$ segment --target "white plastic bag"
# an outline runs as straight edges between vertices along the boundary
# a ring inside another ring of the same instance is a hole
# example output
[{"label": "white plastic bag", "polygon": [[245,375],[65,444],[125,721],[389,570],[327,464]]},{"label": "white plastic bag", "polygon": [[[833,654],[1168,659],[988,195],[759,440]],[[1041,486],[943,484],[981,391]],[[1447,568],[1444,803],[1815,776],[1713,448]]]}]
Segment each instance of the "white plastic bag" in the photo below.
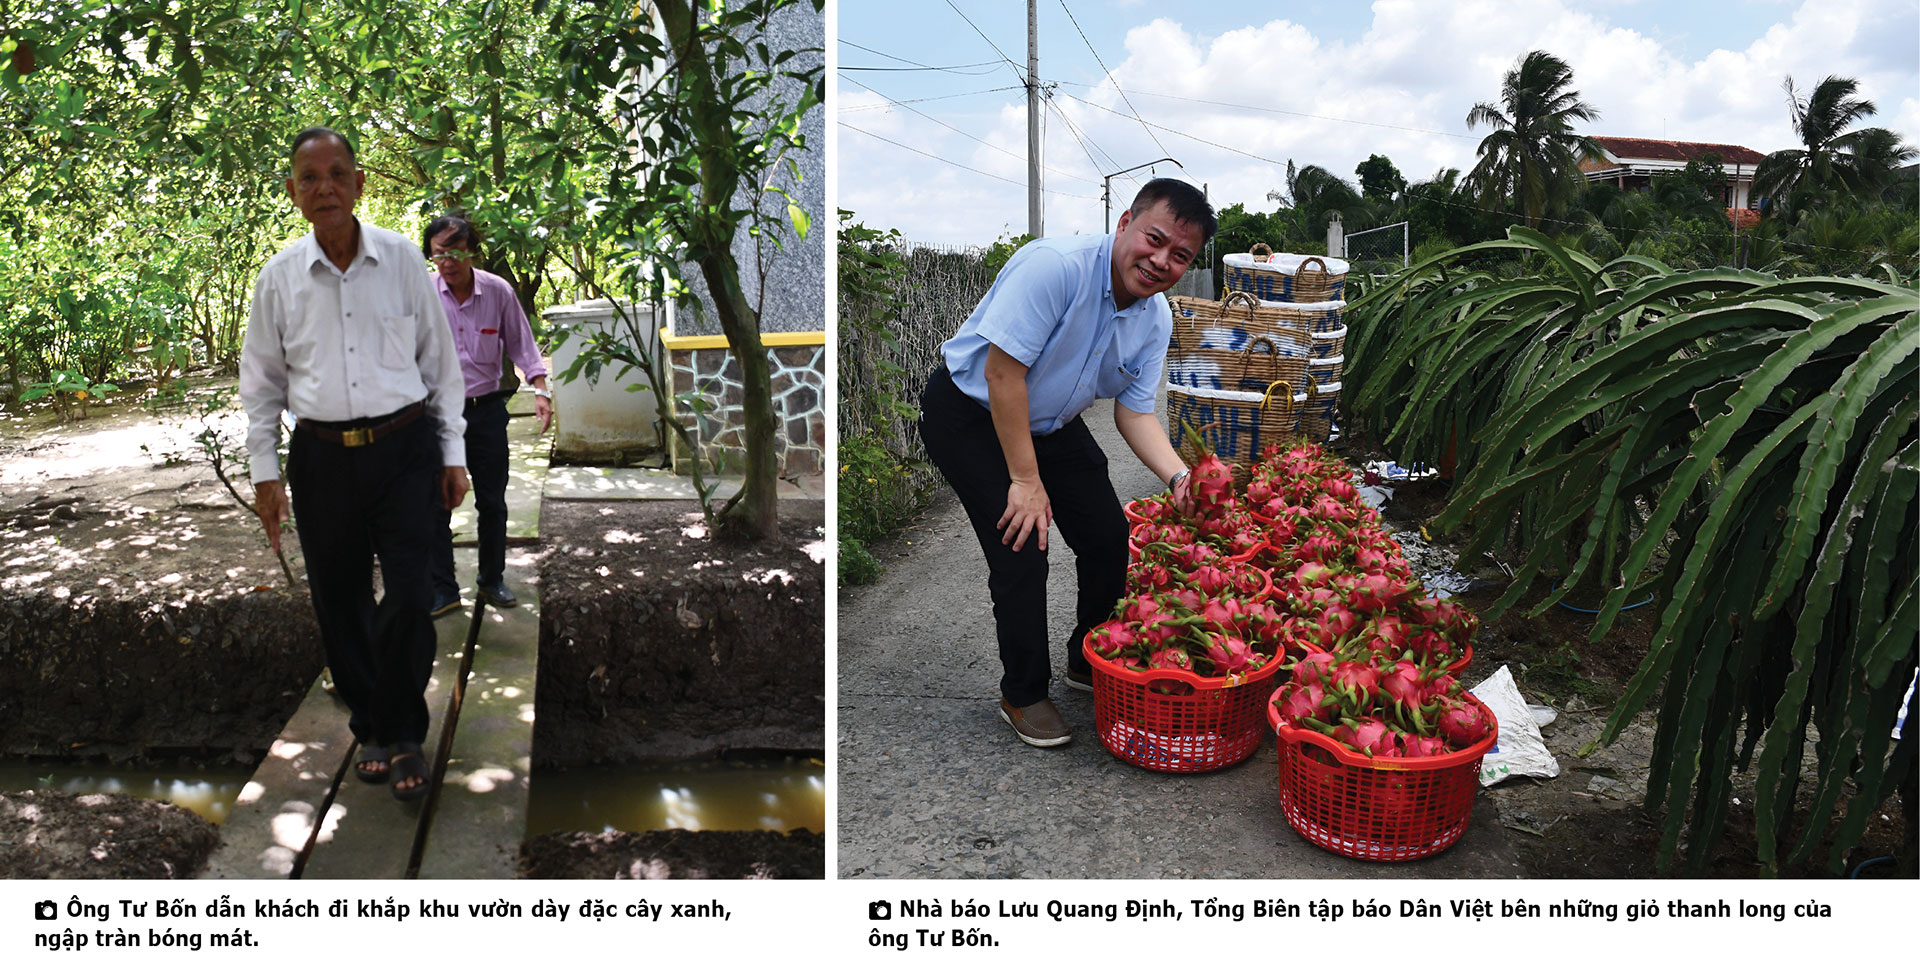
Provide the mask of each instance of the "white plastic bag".
[{"label": "white plastic bag", "polygon": [[1499,725],[1498,742],[1481,761],[1480,784],[1485,787],[1516,775],[1554,777],[1560,773],[1559,766],[1545,745],[1533,713],[1517,689],[1507,666],[1503,665],[1470,692],[1494,712]]}]

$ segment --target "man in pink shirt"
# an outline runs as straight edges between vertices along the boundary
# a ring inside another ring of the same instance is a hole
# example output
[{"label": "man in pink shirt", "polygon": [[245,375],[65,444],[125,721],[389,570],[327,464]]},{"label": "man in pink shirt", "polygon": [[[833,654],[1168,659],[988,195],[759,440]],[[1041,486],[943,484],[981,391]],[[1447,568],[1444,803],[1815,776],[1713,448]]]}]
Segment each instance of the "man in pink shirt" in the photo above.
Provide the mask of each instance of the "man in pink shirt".
[{"label": "man in pink shirt", "polygon": [[[514,607],[518,599],[503,581],[507,513],[505,493],[508,480],[507,399],[516,391],[506,361],[518,366],[534,389],[536,416],[543,434],[552,421],[551,394],[547,387],[547,372],[514,289],[503,278],[474,266],[477,235],[466,219],[449,215],[434,219],[424,232],[424,248],[437,270],[436,286],[452,331],[465,383],[465,444],[478,515],[478,593],[496,607]],[[431,610],[434,617],[458,609],[461,605],[452,556],[451,513],[443,509],[431,565],[434,594]]]}]

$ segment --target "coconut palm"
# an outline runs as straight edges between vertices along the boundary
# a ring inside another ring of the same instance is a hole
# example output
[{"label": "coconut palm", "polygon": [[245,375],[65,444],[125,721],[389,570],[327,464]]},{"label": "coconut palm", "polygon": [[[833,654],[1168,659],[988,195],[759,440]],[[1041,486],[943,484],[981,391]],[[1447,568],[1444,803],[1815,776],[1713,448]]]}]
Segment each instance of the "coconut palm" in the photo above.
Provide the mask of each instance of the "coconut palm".
[{"label": "coconut palm", "polygon": [[1857,80],[1829,75],[1804,99],[1798,93],[1791,75],[1784,80],[1794,130],[1802,147],[1771,152],[1755,171],[1754,191],[1792,209],[1800,209],[1818,195],[1842,191],[1871,197],[1890,183],[1898,167],[1920,154],[1901,142],[1896,134],[1882,128],[1847,129],[1878,111],[1872,101],[1856,97]]},{"label": "coconut palm", "polygon": [[1510,204],[1524,215],[1527,224],[1534,227],[1544,213],[1564,203],[1578,189],[1578,161],[1601,157],[1599,146],[1587,136],[1571,133],[1572,121],[1596,121],[1600,112],[1579,99],[1578,91],[1567,89],[1572,80],[1572,68],[1555,56],[1539,50],[1526,53],[1504,77],[1499,103],[1478,102],[1465,118],[1469,129],[1484,124],[1493,129],[1478,147],[1479,160],[1468,177],[1484,205]]}]

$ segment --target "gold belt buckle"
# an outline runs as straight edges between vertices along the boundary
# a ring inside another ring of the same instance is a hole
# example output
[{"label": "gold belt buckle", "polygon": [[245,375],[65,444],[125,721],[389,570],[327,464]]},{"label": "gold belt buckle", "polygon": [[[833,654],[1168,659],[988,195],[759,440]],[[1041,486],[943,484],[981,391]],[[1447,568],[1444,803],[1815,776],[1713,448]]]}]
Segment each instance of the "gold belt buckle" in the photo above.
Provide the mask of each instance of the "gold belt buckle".
[{"label": "gold belt buckle", "polygon": [[374,439],[370,428],[356,428],[342,431],[342,445],[350,448],[371,444]]}]

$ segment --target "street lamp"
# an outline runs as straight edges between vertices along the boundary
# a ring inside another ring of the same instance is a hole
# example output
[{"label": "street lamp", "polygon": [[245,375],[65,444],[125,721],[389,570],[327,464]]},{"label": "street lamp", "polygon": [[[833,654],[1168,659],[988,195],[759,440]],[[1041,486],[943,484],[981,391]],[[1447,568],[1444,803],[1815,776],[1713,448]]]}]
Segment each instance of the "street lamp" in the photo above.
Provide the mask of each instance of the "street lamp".
[{"label": "street lamp", "polygon": [[1107,233],[1112,231],[1111,214],[1110,180],[1114,177],[1136,170],[1151,166],[1160,162],[1170,162],[1184,170],[1184,166],[1177,161],[1170,157],[1163,157],[1158,160],[1144,163],[1103,176],[1103,204],[1105,205],[1106,227]]}]

